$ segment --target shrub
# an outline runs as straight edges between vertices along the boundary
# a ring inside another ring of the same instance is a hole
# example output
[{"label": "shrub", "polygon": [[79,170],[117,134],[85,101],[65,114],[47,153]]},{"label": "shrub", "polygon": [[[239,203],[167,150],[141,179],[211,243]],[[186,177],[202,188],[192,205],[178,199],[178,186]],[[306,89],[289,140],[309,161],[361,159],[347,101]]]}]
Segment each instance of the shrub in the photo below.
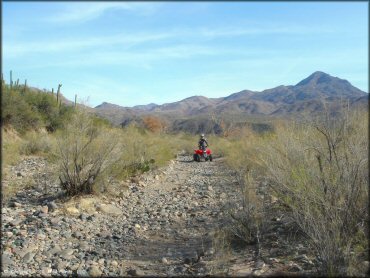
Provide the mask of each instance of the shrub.
[{"label": "shrub", "polygon": [[68,120],[73,111],[73,107],[58,104],[54,95],[47,92],[37,91],[21,86],[10,88],[10,85],[2,84],[2,110],[1,117],[3,125],[12,126],[23,135],[27,131],[45,128],[49,131],[54,131],[57,129],[62,127],[64,122]]},{"label": "shrub", "polygon": [[143,123],[145,127],[146,128],[152,132],[159,133],[159,132],[163,132],[166,128],[166,126],[167,126],[165,122],[159,118],[154,116],[146,116],[144,117],[143,118]]},{"label": "shrub", "polygon": [[58,148],[57,155],[59,159],[60,173],[59,177],[62,188],[66,191],[67,195],[72,196],[80,194],[89,194],[94,192],[94,187],[103,173],[108,170],[117,159],[120,152],[117,143],[118,136],[113,131],[101,127],[97,128],[93,123],[92,119],[84,110],[78,110],[72,117],[71,121],[67,124],[65,129],[58,134]]},{"label": "shrub", "polygon": [[322,273],[329,276],[344,275],[358,275],[353,266],[353,262],[365,257],[365,253],[356,252],[355,247],[359,245],[367,246],[367,240],[359,242],[359,238],[363,240],[368,221],[368,158],[367,117],[359,113],[346,111],[339,116],[333,117],[327,114],[322,118],[303,124],[298,124],[278,130],[276,139],[260,150],[261,156],[261,162],[266,168],[271,187],[276,197],[291,209],[291,216],[308,237],[318,253],[322,264]]},{"label": "shrub", "polygon": [[19,132],[24,133],[26,130],[38,128],[41,121],[40,116],[26,101],[21,95],[19,91],[10,90],[7,86],[3,86],[2,103],[2,112],[1,116],[3,125],[12,126]]},{"label": "shrub", "polygon": [[12,128],[6,128],[2,127],[2,163],[3,169],[7,167],[8,165],[12,165],[16,164],[19,160],[20,156],[20,149],[23,141],[22,140],[17,132],[17,131]]},{"label": "shrub", "polygon": [[224,144],[223,152],[226,158],[227,164],[235,171],[242,199],[242,210],[236,213],[230,213],[231,221],[227,228],[231,234],[233,239],[237,239],[245,244],[257,244],[258,250],[260,250],[259,245],[265,230],[265,210],[264,201],[257,193],[258,187],[258,178],[262,171],[257,163],[258,149],[260,145],[269,140],[269,136],[263,136],[255,134],[247,125],[239,131],[238,136],[234,139],[225,140],[225,139],[218,139],[216,142],[221,140]]},{"label": "shrub", "polygon": [[21,154],[27,155],[45,153],[49,152],[51,149],[51,145],[47,134],[33,131],[31,131],[24,137],[24,141],[25,140],[21,146],[20,151]]}]

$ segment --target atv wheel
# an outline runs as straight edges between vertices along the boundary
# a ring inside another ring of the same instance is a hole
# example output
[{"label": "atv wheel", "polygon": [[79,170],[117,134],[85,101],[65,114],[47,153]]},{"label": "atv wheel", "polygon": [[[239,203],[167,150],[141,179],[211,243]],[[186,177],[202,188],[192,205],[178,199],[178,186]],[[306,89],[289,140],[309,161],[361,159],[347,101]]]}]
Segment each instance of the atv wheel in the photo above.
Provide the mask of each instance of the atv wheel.
[{"label": "atv wheel", "polygon": [[212,155],[209,155],[209,161],[212,162],[213,158],[212,159]]},{"label": "atv wheel", "polygon": [[200,162],[200,156],[198,154],[195,154],[193,155],[194,161]]}]

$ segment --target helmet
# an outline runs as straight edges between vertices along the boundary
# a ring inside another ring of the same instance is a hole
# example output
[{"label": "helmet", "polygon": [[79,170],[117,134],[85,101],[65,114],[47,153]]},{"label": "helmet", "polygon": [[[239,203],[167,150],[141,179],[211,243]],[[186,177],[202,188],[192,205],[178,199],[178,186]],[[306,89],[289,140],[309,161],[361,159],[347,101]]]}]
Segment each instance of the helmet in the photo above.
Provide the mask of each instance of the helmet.
[{"label": "helmet", "polygon": [[204,138],[206,136],[203,134],[201,134],[201,138]]}]

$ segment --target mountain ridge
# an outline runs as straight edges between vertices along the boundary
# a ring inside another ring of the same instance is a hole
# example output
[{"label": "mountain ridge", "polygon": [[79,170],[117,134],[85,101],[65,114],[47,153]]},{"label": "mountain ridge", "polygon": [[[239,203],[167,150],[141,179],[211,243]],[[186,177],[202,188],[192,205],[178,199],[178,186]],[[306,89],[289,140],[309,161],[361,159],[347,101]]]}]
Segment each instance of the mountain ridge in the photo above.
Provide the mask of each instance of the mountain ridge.
[{"label": "mountain ridge", "polygon": [[154,103],[143,105],[139,105],[132,107],[125,107],[104,102],[93,109],[97,115],[107,118],[114,124],[119,125],[125,123],[130,123],[135,119],[146,116],[154,116],[169,119],[173,122],[176,120],[182,120],[196,117],[207,119],[211,117],[221,117],[221,115],[235,115],[235,117],[263,116],[270,117],[288,117],[303,113],[308,114],[313,114],[322,111],[325,106],[323,103],[334,104],[333,107],[340,107],[336,104],[346,101],[352,104],[364,107],[368,106],[368,94],[353,86],[349,81],[335,77],[321,71],[316,71],[304,79],[294,85],[282,85],[261,91],[243,90],[224,97],[216,98],[210,98],[203,96],[196,95],[174,102],[159,105]]}]

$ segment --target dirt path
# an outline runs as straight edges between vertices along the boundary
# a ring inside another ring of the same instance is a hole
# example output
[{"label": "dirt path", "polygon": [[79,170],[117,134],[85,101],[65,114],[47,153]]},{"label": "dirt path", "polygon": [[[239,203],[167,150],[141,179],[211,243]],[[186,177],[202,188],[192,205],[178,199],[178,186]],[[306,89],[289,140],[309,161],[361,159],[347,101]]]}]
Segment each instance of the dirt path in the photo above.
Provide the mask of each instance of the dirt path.
[{"label": "dirt path", "polygon": [[[2,239],[4,268],[3,273],[7,275],[71,275],[188,275],[221,273],[223,268],[215,258],[219,256],[215,250],[214,242],[215,236],[226,219],[225,207],[238,203],[238,188],[232,172],[225,167],[222,159],[216,159],[212,162],[193,162],[191,157],[181,156],[167,167],[156,173],[149,173],[123,187],[117,188],[119,197],[89,196],[72,200],[65,203],[53,198],[57,193],[57,183],[47,179],[48,175],[44,173],[46,163],[39,159],[28,159],[13,169],[14,176],[10,176],[5,182],[16,180],[21,184],[23,180],[28,182],[36,175],[34,185],[20,192],[5,205],[2,210],[3,220],[2,230],[4,235]],[[40,177],[46,178],[41,182]]]},{"label": "dirt path", "polygon": [[213,246],[215,235],[221,228],[225,220],[225,208],[238,201],[238,188],[232,172],[228,171],[221,159],[210,162],[197,163],[192,161],[190,157],[179,157],[155,183],[143,189],[142,194],[138,193],[141,206],[136,207],[136,213],[130,214],[129,218],[134,217],[144,225],[147,229],[138,233],[138,237],[130,245],[127,252],[130,256],[130,260],[126,260],[127,266],[137,269],[142,269],[144,274],[182,275],[187,274],[213,274],[221,271],[220,266],[214,264],[215,250]]},{"label": "dirt path", "polygon": [[[297,234],[284,215],[277,215],[272,206],[271,213],[267,213],[267,228],[257,253],[255,245],[239,247],[239,243],[231,248],[230,242],[223,237],[224,228],[230,226],[230,211],[236,212],[242,209],[241,191],[234,172],[229,169],[222,158],[209,162],[193,162],[190,156],[180,156],[167,167],[118,184],[110,184],[110,194],[80,197],[65,201],[57,197],[61,193],[56,179],[50,173],[52,169],[42,158],[28,158],[10,170],[7,179],[2,181],[4,186],[27,183],[28,187],[2,205],[2,274],[6,276],[32,275],[37,276],[63,275],[96,276],[187,276],[204,275],[227,276],[266,275],[278,272],[302,274],[313,273],[315,265],[305,242],[301,239],[293,240]],[[263,191],[263,185],[258,188]]]}]

